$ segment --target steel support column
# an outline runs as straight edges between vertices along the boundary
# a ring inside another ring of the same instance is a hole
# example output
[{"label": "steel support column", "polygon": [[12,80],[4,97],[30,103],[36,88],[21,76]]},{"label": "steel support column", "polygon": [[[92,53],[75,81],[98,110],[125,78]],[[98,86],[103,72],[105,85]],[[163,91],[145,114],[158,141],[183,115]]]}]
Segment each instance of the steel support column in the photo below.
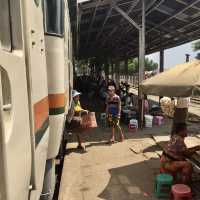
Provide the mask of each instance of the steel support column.
[{"label": "steel support column", "polygon": [[163,72],[164,70],[164,51],[162,48],[160,51],[160,65],[159,72]]},{"label": "steel support column", "polygon": [[114,79],[114,65],[112,59],[111,61],[111,77],[113,81]]},{"label": "steel support column", "polygon": [[160,32],[160,67],[159,65],[160,69],[159,67],[159,72],[163,72],[164,70],[164,54],[163,43],[162,45],[163,41],[162,32]]},{"label": "steel support column", "polygon": [[[160,62],[159,71],[160,73],[164,71],[164,51],[161,47],[160,54]],[[159,98],[159,103],[160,105],[160,101],[162,97],[161,95]]]},{"label": "steel support column", "polygon": [[139,31],[139,78],[138,95],[139,113],[139,124],[140,128],[142,128],[144,124],[144,110],[143,95],[141,90],[141,86],[140,86],[144,78],[145,59],[145,0],[143,0],[142,3],[142,26]]},{"label": "steel support column", "polygon": [[144,112],[143,97],[140,85],[142,82],[144,78],[145,53],[145,0],[142,0],[142,24],[141,26],[139,25],[132,19],[121,9],[116,5],[114,5],[114,9],[118,12],[131,24],[136,28],[139,30],[139,80],[138,85],[139,83],[138,91],[138,95],[139,113],[139,125],[142,129],[144,122]]},{"label": "steel support column", "polygon": [[[160,57],[159,55],[160,59],[159,66],[159,71],[160,73],[164,71],[164,51],[162,43],[163,39],[162,36],[162,32],[160,32]],[[159,98],[159,103],[160,105],[160,101],[162,97],[161,95]]]},{"label": "steel support column", "polygon": [[125,66],[125,80],[128,82],[127,78],[128,80],[128,58],[126,58],[124,62]]},{"label": "steel support column", "polygon": [[190,54],[185,54],[186,58],[186,62],[189,62],[190,58]]},{"label": "steel support column", "polygon": [[116,60],[115,63],[115,79],[117,91],[119,89],[120,81],[120,64],[118,60]]},{"label": "steel support column", "polygon": [[105,60],[104,64],[105,78],[108,79],[109,75],[109,63],[107,58],[106,61]]}]

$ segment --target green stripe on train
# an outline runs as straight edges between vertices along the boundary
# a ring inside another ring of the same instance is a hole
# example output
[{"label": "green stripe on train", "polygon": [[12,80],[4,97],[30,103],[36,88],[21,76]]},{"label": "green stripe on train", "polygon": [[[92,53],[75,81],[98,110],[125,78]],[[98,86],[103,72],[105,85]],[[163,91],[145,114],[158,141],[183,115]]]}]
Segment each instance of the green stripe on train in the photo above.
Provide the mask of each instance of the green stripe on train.
[{"label": "green stripe on train", "polygon": [[49,126],[49,118],[47,118],[44,123],[43,123],[41,128],[35,133],[35,145],[37,146],[40,142],[46,131]]},{"label": "green stripe on train", "polygon": [[49,111],[49,115],[57,115],[65,113],[65,107],[60,107],[58,108],[50,108]]}]

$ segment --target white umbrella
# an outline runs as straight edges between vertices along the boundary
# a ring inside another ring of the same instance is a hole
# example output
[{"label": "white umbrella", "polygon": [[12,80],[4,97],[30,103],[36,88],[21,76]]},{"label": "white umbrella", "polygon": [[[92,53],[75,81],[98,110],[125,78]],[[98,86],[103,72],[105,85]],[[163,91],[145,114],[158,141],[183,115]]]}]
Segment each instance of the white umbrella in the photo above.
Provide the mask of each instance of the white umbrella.
[{"label": "white umbrella", "polygon": [[182,64],[180,64],[167,71],[161,73],[155,76],[144,81],[141,85],[142,90],[144,94],[149,94],[158,96],[179,97],[186,97],[191,96],[192,93],[194,89],[197,89],[200,85],[200,60],[193,60],[193,61]]}]

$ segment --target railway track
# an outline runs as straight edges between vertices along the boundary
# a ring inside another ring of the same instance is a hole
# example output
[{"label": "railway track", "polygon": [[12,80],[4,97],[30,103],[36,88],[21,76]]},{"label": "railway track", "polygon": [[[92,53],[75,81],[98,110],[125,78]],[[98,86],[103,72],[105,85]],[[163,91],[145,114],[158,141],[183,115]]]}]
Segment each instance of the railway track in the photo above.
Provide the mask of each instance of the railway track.
[{"label": "railway track", "polygon": [[200,104],[200,97],[192,97],[191,100],[191,102],[196,104]]}]

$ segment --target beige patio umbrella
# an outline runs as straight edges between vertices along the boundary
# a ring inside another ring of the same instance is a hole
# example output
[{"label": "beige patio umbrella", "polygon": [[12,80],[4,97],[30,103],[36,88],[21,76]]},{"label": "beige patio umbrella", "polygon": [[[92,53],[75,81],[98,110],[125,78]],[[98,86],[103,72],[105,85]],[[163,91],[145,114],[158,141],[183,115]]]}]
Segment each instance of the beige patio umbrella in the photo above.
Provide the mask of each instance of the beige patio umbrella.
[{"label": "beige patio umbrella", "polygon": [[192,92],[199,87],[200,87],[200,60],[193,60],[193,61],[182,64],[180,64],[169,70],[161,73],[155,76],[144,81],[141,85],[142,90],[144,94],[156,95],[157,96],[179,97],[187,97],[191,96]]}]

